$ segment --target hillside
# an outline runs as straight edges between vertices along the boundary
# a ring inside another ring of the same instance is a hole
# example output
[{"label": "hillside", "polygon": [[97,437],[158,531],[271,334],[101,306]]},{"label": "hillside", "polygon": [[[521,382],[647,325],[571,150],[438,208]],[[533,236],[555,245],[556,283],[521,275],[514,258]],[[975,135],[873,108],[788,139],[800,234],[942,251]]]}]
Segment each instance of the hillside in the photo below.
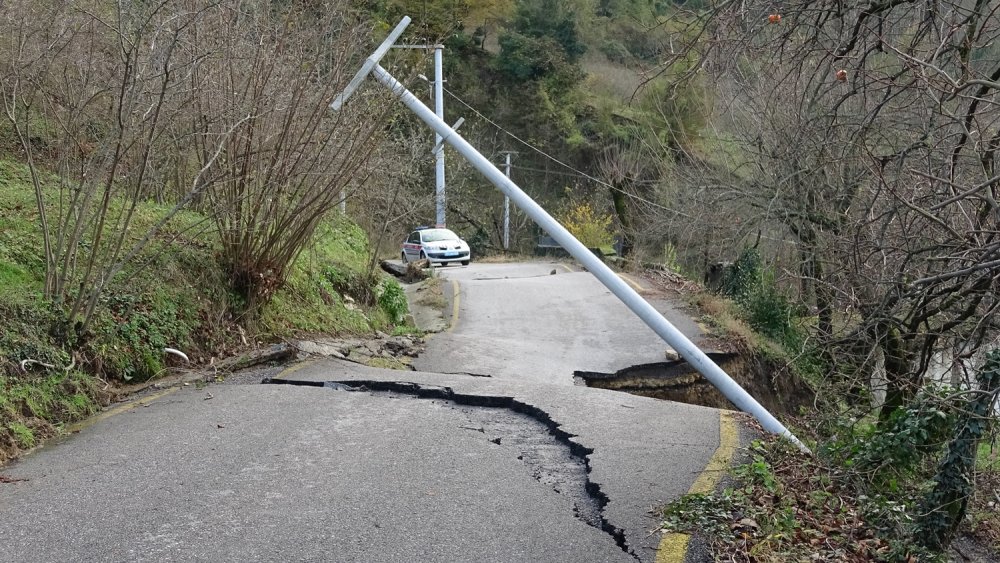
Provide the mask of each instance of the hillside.
[{"label": "hillside", "polygon": [[[367,335],[376,331],[413,330],[401,325],[401,312],[380,305],[376,295],[397,283],[370,272],[367,235],[346,218],[333,216],[320,226],[311,244],[296,259],[288,279],[254,320],[241,317],[232,288],[219,261],[219,241],[205,215],[183,211],[114,281],[103,294],[91,329],[85,333],[66,337],[57,305],[43,299],[44,267],[37,212],[27,167],[7,159],[0,163],[0,316],[4,323],[0,345],[0,462],[56,433],[61,425],[87,416],[116,396],[118,385],[155,379],[169,372],[169,365],[187,368],[203,365],[262,343],[300,334]],[[138,207],[129,240],[135,240],[170,209],[166,206],[145,202]],[[194,364],[189,366],[162,352],[166,347],[182,350]],[[44,186],[45,197],[57,198],[56,177],[48,174]],[[85,238],[80,245],[85,248],[93,242]]]}]

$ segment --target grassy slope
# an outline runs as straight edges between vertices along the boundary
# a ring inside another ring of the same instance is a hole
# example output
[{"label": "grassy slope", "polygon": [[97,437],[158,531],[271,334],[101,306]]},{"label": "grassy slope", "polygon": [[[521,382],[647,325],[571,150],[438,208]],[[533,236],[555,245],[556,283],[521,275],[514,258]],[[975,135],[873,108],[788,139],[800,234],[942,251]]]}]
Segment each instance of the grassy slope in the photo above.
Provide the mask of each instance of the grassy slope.
[{"label": "grassy slope", "polygon": [[[162,349],[167,346],[182,349],[197,363],[236,352],[241,345],[239,319],[232,318],[232,298],[216,256],[217,242],[205,217],[193,212],[182,213],[111,286],[102,299],[92,333],[86,340],[69,345],[51,335],[59,317],[41,295],[44,277],[43,247],[33,192],[26,167],[12,160],[0,160],[0,387],[0,463],[59,430],[59,425],[88,416],[113,397],[116,382],[147,380],[167,372]],[[348,310],[341,293],[361,285],[360,279],[378,284],[378,276],[359,273],[367,268],[368,241],[363,231],[348,220],[338,218],[320,227],[314,245],[298,257],[288,282],[245,335],[253,342],[302,333],[364,334],[390,328],[387,315],[376,306]],[[138,208],[131,240],[137,240],[169,207],[150,204]],[[18,363],[28,358],[57,366],[53,369],[35,365],[22,372]],[[48,177],[47,197],[56,198],[55,179]],[[330,279],[353,280],[352,287],[336,287]]]},{"label": "grassy slope", "polygon": [[[725,489],[706,495],[686,495],[664,508],[664,529],[700,533],[708,542],[716,559],[779,561],[805,560],[817,553],[821,560],[856,561],[933,561],[938,556],[919,549],[908,535],[911,515],[900,502],[901,490],[919,490],[936,468],[940,451],[925,456],[922,477],[907,473],[882,490],[871,485],[876,471],[855,472],[841,459],[826,453],[819,456],[806,456],[771,435],[760,448],[751,448],[731,473],[734,478]],[[703,291],[689,296],[691,304],[700,310],[712,336],[729,341],[740,340],[779,365],[792,366],[814,386],[822,388],[824,376],[807,356],[794,354],[784,344],[750,328],[739,305],[724,297]],[[1000,450],[988,439],[978,446],[976,488],[958,535],[974,539],[980,546],[1000,553],[1000,525],[994,495],[1000,480]],[[875,415],[845,423],[856,435],[828,437],[818,443],[816,429],[828,424],[829,413],[807,412],[779,415],[797,435],[819,452],[841,439],[865,453],[864,440],[875,436]],[[881,469],[896,472],[897,465],[890,457]]]}]

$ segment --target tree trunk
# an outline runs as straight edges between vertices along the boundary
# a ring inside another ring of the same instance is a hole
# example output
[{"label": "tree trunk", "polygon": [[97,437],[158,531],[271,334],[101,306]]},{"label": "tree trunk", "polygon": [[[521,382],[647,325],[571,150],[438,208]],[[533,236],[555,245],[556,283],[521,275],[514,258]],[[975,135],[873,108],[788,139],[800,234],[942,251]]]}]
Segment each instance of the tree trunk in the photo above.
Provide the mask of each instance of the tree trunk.
[{"label": "tree trunk", "polygon": [[980,393],[973,395],[958,422],[956,434],[949,444],[934,480],[935,487],[924,499],[917,533],[914,538],[916,542],[930,549],[941,550],[951,542],[966,513],[969,498],[973,491],[978,443],[988,427],[991,408],[1000,390],[1000,351],[994,350],[988,357],[986,362],[977,375]]},{"label": "tree trunk", "polygon": [[886,385],[886,396],[879,415],[880,421],[884,421],[898,408],[904,406],[915,393],[918,383],[911,371],[911,363],[903,341],[898,330],[894,327],[884,325],[876,330],[881,333],[879,340],[883,348],[885,359]]},{"label": "tree trunk", "polygon": [[622,228],[622,237],[621,256],[626,257],[631,255],[634,247],[634,239],[632,231],[632,227],[626,203],[626,198],[624,189],[616,185],[610,189],[610,191],[615,211]]}]

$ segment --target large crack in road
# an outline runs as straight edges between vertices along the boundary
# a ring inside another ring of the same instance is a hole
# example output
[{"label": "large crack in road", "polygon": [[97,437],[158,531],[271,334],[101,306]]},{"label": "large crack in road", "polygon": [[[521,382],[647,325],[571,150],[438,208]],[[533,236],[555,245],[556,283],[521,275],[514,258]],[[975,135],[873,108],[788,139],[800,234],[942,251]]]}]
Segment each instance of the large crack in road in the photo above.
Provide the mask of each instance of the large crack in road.
[{"label": "large crack in road", "polygon": [[484,440],[508,449],[522,461],[534,479],[549,486],[557,493],[568,497],[574,505],[574,516],[583,522],[608,534],[622,551],[639,560],[638,556],[629,548],[624,531],[605,520],[603,511],[609,500],[598,485],[589,479],[590,468],[589,457],[594,450],[581,445],[542,409],[508,397],[460,394],[447,387],[431,386],[405,382],[392,382],[368,380],[348,380],[324,382],[266,378],[261,383],[318,387],[341,391],[362,392],[393,397],[446,402],[467,416],[469,423],[461,428],[483,434]]},{"label": "large crack in road", "polygon": [[[736,410],[736,408],[723,394],[684,359],[670,361],[639,364],[630,366],[611,373],[578,370],[574,371],[574,382],[595,388],[625,392],[636,395],[721,409]],[[707,356],[727,371],[737,358],[735,354],[719,352],[708,352]]]}]

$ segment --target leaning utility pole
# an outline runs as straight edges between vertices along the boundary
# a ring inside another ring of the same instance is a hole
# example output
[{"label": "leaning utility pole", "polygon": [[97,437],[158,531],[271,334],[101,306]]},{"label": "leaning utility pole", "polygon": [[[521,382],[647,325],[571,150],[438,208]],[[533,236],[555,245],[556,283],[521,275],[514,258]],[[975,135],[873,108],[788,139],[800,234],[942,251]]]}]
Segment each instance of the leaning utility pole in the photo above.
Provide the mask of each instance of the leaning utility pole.
[{"label": "leaning utility pole", "polygon": [[808,448],[765,408],[630,286],[626,283],[601,260],[460,135],[409,91],[378,63],[410,22],[410,17],[404,17],[388,37],[363,64],[361,68],[345,89],[331,104],[332,110],[339,110],[367,76],[371,74],[422,120],[496,186],[576,259],[645,323],[707,379],[738,408],[754,416],[767,431],[783,436],[808,453]]}]

